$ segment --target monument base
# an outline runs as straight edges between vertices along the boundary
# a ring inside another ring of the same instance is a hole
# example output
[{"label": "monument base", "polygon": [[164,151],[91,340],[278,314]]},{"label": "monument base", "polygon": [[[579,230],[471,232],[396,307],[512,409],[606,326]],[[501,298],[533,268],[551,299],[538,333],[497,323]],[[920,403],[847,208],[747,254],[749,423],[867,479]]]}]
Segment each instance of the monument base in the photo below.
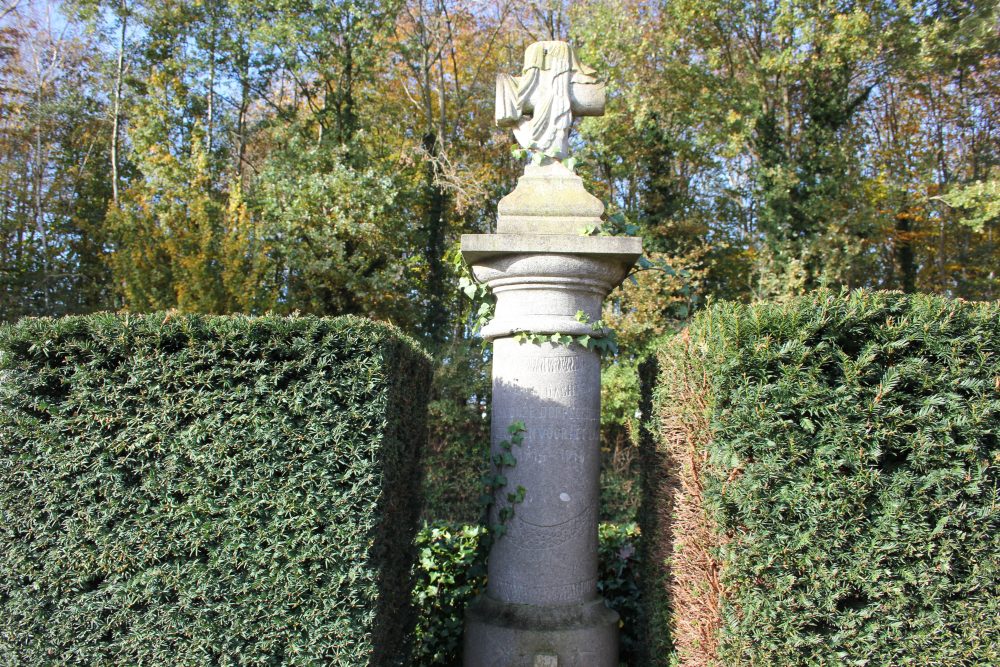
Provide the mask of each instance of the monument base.
[{"label": "monument base", "polygon": [[600,598],[580,604],[561,606],[537,606],[503,603],[483,594],[470,604],[465,614],[464,667],[618,667],[618,637],[619,615],[608,608]]}]

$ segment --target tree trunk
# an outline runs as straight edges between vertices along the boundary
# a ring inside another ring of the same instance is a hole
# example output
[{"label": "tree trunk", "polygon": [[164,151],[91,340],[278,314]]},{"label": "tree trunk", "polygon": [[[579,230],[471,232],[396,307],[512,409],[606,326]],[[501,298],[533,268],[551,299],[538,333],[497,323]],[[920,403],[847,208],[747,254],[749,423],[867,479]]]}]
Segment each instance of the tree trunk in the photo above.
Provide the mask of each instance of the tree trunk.
[{"label": "tree trunk", "polygon": [[214,90],[216,70],[216,53],[217,31],[215,25],[215,17],[211,20],[213,24],[211,36],[208,89],[207,94],[207,113],[206,146],[208,155],[211,156],[214,140]]},{"label": "tree trunk", "polygon": [[112,174],[112,196],[114,205],[117,209],[119,202],[119,157],[118,152],[120,128],[121,104],[124,63],[124,54],[127,25],[127,4],[122,0],[120,5],[121,13],[121,27],[119,37],[119,45],[113,99],[113,121],[110,158]]},{"label": "tree trunk", "polygon": [[246,137],[246,121],[250,100],[250,76],[249,55],[241,54],[240,69],[240,81],[241,89],[237,123],[238,144],[237,151],[237,176],[242,187],[247,144]]},{"label": "tree trunk", "polygon": [[436,184],[438,165],[439,139],[432,130],[423,136],[423,147],[429,157],[426,165],[425,184],[426,209],[425,228],[425,257],[428,268],[426,312],[424,318],[424,331],[428,339],[435,344],[443,342],[446,336],[447,312],[445,307],[446,287],[446,279],[443,255],[444,251],[445,225],[444,213],[445,203],[445,194],[442,188]]},{"label": "tree trunk", "polygon": [[894,250],[895,259],[900,271],[900,287],[904,293],[912,293],[916,291],[916,265],[912,241],[910,237],[911,225],[909,213],[904,211],[896,215]]}]

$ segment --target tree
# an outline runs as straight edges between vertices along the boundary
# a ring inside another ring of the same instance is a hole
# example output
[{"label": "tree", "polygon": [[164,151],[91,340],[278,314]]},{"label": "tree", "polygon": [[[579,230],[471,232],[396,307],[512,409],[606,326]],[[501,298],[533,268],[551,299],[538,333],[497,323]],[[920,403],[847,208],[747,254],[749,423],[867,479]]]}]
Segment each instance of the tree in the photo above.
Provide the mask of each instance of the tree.
[{"label": "tree", "polygon": [[0,169],[3,197],[0,207],[0,232],[3,236],[0,317],[11,320],[22,315],[75,313],[105,306],[110,300],[107,277],[101,258],[105,252],[103,216],[109,194],[105,178],[108,164],[97,149],[103,127],[97,80],[101,63],[84,33],[60,22],[55,5],[37,2],[6,6],[3,20],[9,23],[0,32],[3,41],[0,65],[0,110],[0,148],[3,158]]}]

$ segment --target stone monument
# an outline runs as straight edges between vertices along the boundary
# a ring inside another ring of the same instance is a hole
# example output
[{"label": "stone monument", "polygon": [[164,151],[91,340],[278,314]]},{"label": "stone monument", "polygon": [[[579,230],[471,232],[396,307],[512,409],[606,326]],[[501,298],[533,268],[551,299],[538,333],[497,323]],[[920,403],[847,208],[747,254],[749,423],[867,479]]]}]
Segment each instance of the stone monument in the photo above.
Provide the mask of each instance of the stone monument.
[{"label": "stone monument", "polygon": [[[501,469],[507,484],[495,491],[492,522],[502,521],[501,509],[514,509],[503,523],[504,532],[493,540],[489,558],[487,592],[471,604],[466,614],[464,661],[465,667],[617,667],[618,617],[597,594],[597,533],[599,490],[600,358],[594,350],[579,344],[518,342],[518,333],[601,337],[605,332],[592,327],[601,317],[603,299],[621,282],[642,252],[639,238],[588,236],[600,224],[604,206],[563,162],[569,155],[569,133],[574,116],[604,114],[604,88],[591,69],[580,63],[568,43],[549,41],[529,45],[520,77],[498,76],[496,118],[498,125],[511,127],[522,148],[542,156],[527,166],[514,191],[499,202],[498,234],[462,235],[462,253],[477,279],[490,287],[497,298],[495,316],[480,332],[493,343],[492,452],[502,457],[508,447],[516,462]],[[520,421],[524,426],[523,442],[511,448],[508,427]],[[523,498],[511,504],[507,494],[523,487]]]}]

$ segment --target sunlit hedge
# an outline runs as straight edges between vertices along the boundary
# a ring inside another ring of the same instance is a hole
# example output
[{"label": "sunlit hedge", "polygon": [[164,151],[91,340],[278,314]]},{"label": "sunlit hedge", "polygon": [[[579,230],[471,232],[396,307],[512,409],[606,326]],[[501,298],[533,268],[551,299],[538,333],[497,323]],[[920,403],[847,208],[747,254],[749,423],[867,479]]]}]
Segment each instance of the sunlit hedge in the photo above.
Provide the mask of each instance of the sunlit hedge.
[{"label": "sunlit hedge", "polygon": [[23,321],[0,331],[0,665],[387,665],[405,662],[414,620],[409,601],[417,520],[419,463],[430,369],[428,357],[394,329],[355,318],[182,317],[162,314],[146,316],[110,315]]},{"label": "sunlit hedge", "polygon": [[[659,458],[646,466],[668,521],[644,520],[654,532],[663,576],[648,596],[667,605],[661,635],[672,633],[681,665],[1000,665],[1000,305],[888,293],[819,293],[785,302],[746,306],[723,303],[710,307],[662,352],[658,402]],[[670,655],[661,650],[653,664],[669,665]]]}]

